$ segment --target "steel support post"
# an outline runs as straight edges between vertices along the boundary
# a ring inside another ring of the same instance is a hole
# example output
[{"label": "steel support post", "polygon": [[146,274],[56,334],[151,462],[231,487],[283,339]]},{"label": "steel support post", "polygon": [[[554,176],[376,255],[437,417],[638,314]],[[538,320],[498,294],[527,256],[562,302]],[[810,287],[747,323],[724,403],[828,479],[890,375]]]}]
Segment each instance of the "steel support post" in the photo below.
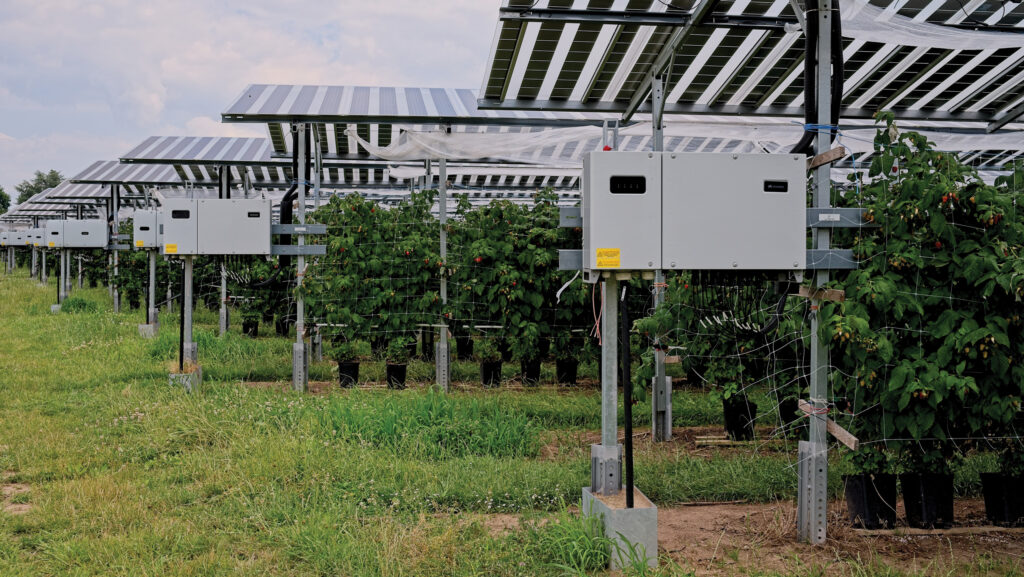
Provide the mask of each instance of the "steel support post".
[{"label": "steel support post", "polygon": [[65,291],[65,296],[69,296],[73,288],[72,273],[72,251],[69,249],[65,249],[66,256]]},{"label": "steel support post", "polygon": [[148,314],[147,319],[149,324],[156,326],[159,324],[158,317],[158,310],[156,304],[156,299],[155,295],[157,290],[156,278],[157,260],[157,251],[154,249],[149,251],[149,279],[148,302]]},{"label": "steel support post", "polygon": [[622,447],[617,441],[618,351],[618,307],[619,281],[613,273],[606,273],[601,287],[603,305],[601,328],[601,445],[592,445],[591,458],[591,492],[607,495],[617,494],[622,488]]},{"label": "steel support post", "polygon": [[[220,295],[219,318],[219,335],[223,336],[228,332],[229,326],[229,313],[227,305],[227,277],[226,264],[222,262],[221,267],[221,280]],[[220,166],[218,175],[219,183],[218,197],[221,199],[230,199],[231,170],[229,166]]]},{"label": "steel support post", "polygon": [[[293,346],[293,389],[299,392],[305,392],[307,385],[308,362],[306,344],[304,338],[305,323],[304,314],[304,301],[302,293],[302,288],[305,271],[305,257],[300,254],[297,258],[296,277],[296,340]],[[293,140],[297,149],[298,165],[297,209],[296,215],[298,224],[305,224],[305,210],[306,190],[309,184],[308,177],[310,159],[306,144],[306,135],[310,125],[301,124],[294,127]],[[300,247],[305,246],[305,235],[300,231],[296,236]]]},{"label": "steel support post", "polygon": [[[655,375],[652,387],[652,441],[663,442],[671,439],[672,431],[671,382],[667,376],[665,365],[665,353],[656,339],[654,356],[655,366]],[[656,76],[651,78],[652,120],[652,147],[654,151],[664,151],[663,113],[665,100],[664,89],[664,77]],[[663,286],[665,282],[664,272],[658,269],[655,273],[654,286],[654,302],[657,308],[664,300],[665,292]],[[656,216],[660,222],[661,214]]]},{"label": "steel support post", "polygon": [[31,259],[30,278],[39,278],[38,253],[36,248],[32,246],[31,253]]},{"label": "steel support post", "polygon": [[[119,222],[120,192],[120,188],[118,184],[112,184],[111,187],[113,230],[111,236],[112,244],[117,245],[120,241]],[[119,278],[119,250],[115,247],[113,251],[113,283],[112,290],[114,313],[120,312]]]},{"label": "steel support post", "polygon": [[40,282],[44,285],[48,283],[48,274],[46,260],[46,256],[47,252],[44,248],[40,250],[41,258],[40,256],[41,262]]},{"label": "steel support post", "polygon": [[[820,339],[819,299],[812,299],[810,327],[810,402],[812,410],[809,420],[809,439],[800,454],[799,465],[800,483],[798,501],[798,533],[801,540],[817,545],[824,544],[826,537],[827,511],[827,439],[826,432],[829,354],[826,342]],[[817,17],[819,22],[818,57],[816,72],[818,117],[816,122],[820,126],[831,125],[831,38],[832,0],[817,0],[817,11],[808,13],[807,17]],[[813,205],[818,208],[830,208],[831,179],[829,163],[817,168],[813,180]],[[830,248],[830,229],[826,227],[814,228],[813,249],[826,249]],[[819,130],[816,138],[815,153],[820,155],[828,151],[831,139],[829,130]],[[823,270],[816,272],[812,280],[812,289],[826,285],[829,280],[829,271]]]},{"label": "steel support post", "polygon": [[82,259],[82,255],[77,255],[76,259],[77,261],[77,286],[80,291],[83,287],[83,280]]},{"label": "steel support post", "polygon": [[184,359],[194,364],[198,363],[197,346],[193,341],[192,321],[193,311],[193,256],[189,255],[184,257],[184,276],[182,301],[183,329],[183,339],[182,354]]},{"label": "steel support post", "polygon": [[66,296],[65,293],[66,286],[65,273],[65,251],[61,248],[58,252],[59,256],[58,267],[59,265],[58,280],[58,304],[61,304]]},{"label": "steel support post", "polygon": [[[435,357],[436,369],[435,369],[437,384],[443,391],[447,392],[450,386],[448,328],[447,320],[442,313],[439,338],[436,347]],[[446,159],[440,159],[439,164],[439,194],[438,198],[440,230],[439,234],[440,254],[441,261],[447,263],[447,170]],[[443,310],[447,309],[448,300],[446,267],[442,272],[440,280],[440,296]]]}]

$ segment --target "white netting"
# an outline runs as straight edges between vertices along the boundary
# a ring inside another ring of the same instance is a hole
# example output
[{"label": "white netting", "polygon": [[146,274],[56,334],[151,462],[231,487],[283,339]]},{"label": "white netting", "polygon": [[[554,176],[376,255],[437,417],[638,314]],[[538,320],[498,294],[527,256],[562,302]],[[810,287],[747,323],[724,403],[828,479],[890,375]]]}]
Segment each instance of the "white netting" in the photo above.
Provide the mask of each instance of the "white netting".
[{"label": "white netting", "polygon": [[1000,32],[968,30],[918,21],[870,4],[865,0],[844,0],[840,5],[844,37],[861,41],[908,46],[956,50],[994,50],[1011,48],[1024,48],[1024,35]]}]

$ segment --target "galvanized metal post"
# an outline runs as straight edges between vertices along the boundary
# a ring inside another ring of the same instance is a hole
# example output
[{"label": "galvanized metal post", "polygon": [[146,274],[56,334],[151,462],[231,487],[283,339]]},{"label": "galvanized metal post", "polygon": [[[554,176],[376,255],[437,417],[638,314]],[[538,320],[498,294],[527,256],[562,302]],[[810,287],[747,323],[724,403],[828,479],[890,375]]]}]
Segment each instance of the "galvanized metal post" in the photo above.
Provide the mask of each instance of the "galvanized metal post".
[{"label": "galvanized metal post", "polygon": [[[296,279],[296,316],[296,340],[293,346],[293,389],[299,392],[305,392],[307,384],[307,352],[304,337],[305,324],[304,315],[304,300],[301,290],[305,270],[305,257],[301,254],[297,256]],[[297,221],[300,225],[305,224],[305,211],[306,189],[308,185],[307,174],[310,160],[306,144],[306,136],[309,125],[301,124],[294,127],[293,140],[297,150],[298,168],[296,176],[298,183],[298,200]],[[297,235],[298,247],[303,247],[305,243],[305,234],[300,231]]]},{"label": "galvanized metal post", "polygon": [[41,266],[40,281],[43,285],[48,284],[48,274],[46,261],[46,257],[47,251],[44,249],[40,249],[41,259]]},{"label": "galvanized metal post", "polygon": [[614,273],[605,272],[602,287],[602,298],[603,304],[601,328],[601,445],[592,445],[591,456],[591,492],[607,495],[617,494],[622,488],[622,446],[617,443],[618,350],[618,304],[619,280]]},{"label": "galvanized metal post", "polygon": [[184,358],[194,364],[198,362],[197,349],[197,345],[193,341],[192,321],[193,313],[193,256],[189,255],[184,257],[184,276],[182,302],[183,328],[183,347],[182,354]]},{"label": "galvanized metal post", "polygon": [[[665,365],[665,354],[661,347],[660,341],[656,339],[654,356],[655,368],[655,375],[652,387],[652,441],[663,442],[671,439],[672,431],[671,380],[667,376]],[[664,77],[656,76],[651,78],[652,118],[652,149],[657,152],[664,151],[663,112],[665,103],[664,84]],[[663,303],[665,292],[663,286],[665,282],[664,271],[656,270],[654,281],[654,302],[656,307]],[[658,214],[656,219],[660,222],[662,215]]]},{"label": "galvanized metal post", "polygon": [[[442,313],[440,332],[435,355],[437,385],[444,391],[448,392],[450,384],[449,362],[448,327],[447,320]],[[439,194],[438,198],[439,206],[440,238],[440,255],[442,262],[447,263],[447,170],[446,159],[440,159],[439,164]],[[446,309],[448,300],[447,287],[447,276],[443,269],[440,280],[440,294],[442,309]]]},{"label": "galvanized metal post", "polygon": [[65,249],[66,256],[65,291],[65,296],[69,296],[73,288],[72,274],[71,270],[72,262],[72,251],[69,249]]},{"label": "galvanized metal post", "polygon": [[[814,298],[811,302],[810,340],[810,403],[813,410],[809,420],[809,440],[800,444],[799,455],[798,533],[801,540],[814,544],[824,544],[826,537],[827,513],[827,437],[826,431],[829,357],[827,343],[819,337],[820,320],[817,312],[822,301]],[[816,121],[819,126],[815,148],[816,155],[826,153],[831,144],[830,131],[819,129],[831,124],[831,38],[832,0],[817,0],[817,11],[806,16],[817,18],[819,31],[816,72],[818,117]],[[814,177],[813,205],[818,208],[830,208],[831,179],[829,163],[817,168]],[[830,245],[830,228],[822,227],[815,229],[812,246],[817,249],[828,249]],[[821,270],[812,278],[812,289],[823,286],[829,282],[829,271]]]},{"label": "galvanized metal post", "polygon": [[114,312],[117,313],[120,311],[119,285],[119,252],[117,246],[120,242],[119,223],[119,208],[120,204],[119,191],[119,184],[111,184],[111,190],[113,227],[113,231],[111,237],[114,247],[113,252],[113,275],[112,292]]},{"label": "galvanized metal post", "polygon": [[[219,321],[219,335],[223,336],[229,331],[229,313],[227,305],[227,276],[226,265],[222,261],[220,269],[220,279],[221,283],[220,292]],[[229,166],[219,166],[219,181],[218,199],[226,199],[230,198],[230,185],[231,175]]]},{"label": "galvanized metal post", "polygon": [[158,319],[158,310],[156,306],[156,299],[155,295],[157,288],[156,280],[157,258],[156,248],[149,251],[149,280],[148,303],[148,313],[147,317],[148,323],[155,326],[159,324]]},{"label": "galvanized metal post", "polygon": [[78,267],[77,276],[77,285],[80,290],[83,288],[83,281],[82,260],[82,256],[78,254],[76,258],[77,262],[77,269]]},{"label": "galvanized metal post", "polygon": [[313,131],[314,137],[314,182],[313,186],[314,200],[314,210],[320,209],[320,199],[322,180],[322,152],[319,128]]}]

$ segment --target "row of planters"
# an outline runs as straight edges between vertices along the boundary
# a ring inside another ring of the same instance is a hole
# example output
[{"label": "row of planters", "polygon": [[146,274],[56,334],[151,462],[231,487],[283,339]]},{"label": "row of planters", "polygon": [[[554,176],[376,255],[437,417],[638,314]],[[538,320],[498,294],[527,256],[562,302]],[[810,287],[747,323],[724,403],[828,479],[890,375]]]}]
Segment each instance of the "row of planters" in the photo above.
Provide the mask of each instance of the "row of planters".
[{"label": "row of planters", "polygon": [[[327,244],[327,254],[312,265],[302,288],[311,308],[311,316],[321,323],[326,350],[339,365],[339,380],[345,385],[354,384],[358,363],[376,357],[388,362],[392,375],[400,374],[418,331],[432,337],[443,322],[450,328],[454,342],[453,353],[457,359],[479,361],[483,386],[499,386],[503,363],[518,363],[522,383],[537,384],[542,363],[553,357],[559,382],[576,382],[579,362],[596,359],[598,346],[589,332],[594,323],[594,287],[577,280],[558,293],[573,275],[558,270],[558,249],[580,245],[580,230],[558,228],[557,197],[549,191],[539,192],[530,205],[498,200],[476,209],[460,196],[446,228],[449,250],[445,261],[439,255],[439,223],[432,214],[436,191],[413,192],[405,202],[386,209],[356,194],[331,200],[312,217],[328,227],[328,233],[314,242]],[[639,317],[649,305],[649,289],[638,289],[628,303]],[[449,298],[446,306],[441,306],[440,278],[447,278]],[[424,356],[432,355],[433,339],[423,338]],[[361,343],[372,343],[369,355]],[[401,386],[398,378],[390,380],[392,386]]]},{"label": "row of planters", "polygon": [[1021,441],[1020,403],[1024,392],[1024,253],[1024,214],[1017,212],[1024,183],[1022,166],[990,186],[952,154],[938,152],[921,134],[899,132],[886,114],[886,128],[877,133],[869,184],[859,183],[842,198],[845,205],[865,208],[868,220],[878,227],[847,231],[838,238],[839,246],[852,246],[860,267],[832,283],[846,292],[846,301],[822,306],[822,338],[832,339],[835,393],[851,400],[850,412],[836,412],[834,418],[860,438],[862,448],[845,456],[856,474],[847,479],[847,496],[852,521],[867,527],[891,526],[895,521],[896,477],[899,471],[910,526],[949,526],[953,521],[952,465],[967,452],[998,449],[999,471],[982,475],[988,518],[999,524],[1019,524],[1024,518],[1024,445]]}]

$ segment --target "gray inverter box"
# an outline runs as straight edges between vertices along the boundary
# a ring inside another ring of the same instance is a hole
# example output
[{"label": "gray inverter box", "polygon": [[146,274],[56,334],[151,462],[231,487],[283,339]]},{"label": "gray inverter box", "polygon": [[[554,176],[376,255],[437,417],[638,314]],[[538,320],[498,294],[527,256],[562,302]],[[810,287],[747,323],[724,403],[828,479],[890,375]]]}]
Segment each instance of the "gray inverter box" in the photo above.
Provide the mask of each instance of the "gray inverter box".
[{"label": "gray inverter box", "polygon": [[271,236],[272,202],[268,199],[253,198],[251,199],[203,199],[198,201],[199,216],[198,231],[199,254],[218,255],[271,255]]},{"label": "gray inverter box", "polygon": [[11,233],[5,232],[0,232],[0,247],[6,247],[8,244],[10,237]]},{"label": "gray inverter box", "polygon": [[153,209],[140,209],[135,211],[133,218],[133,246],[136,248],[160,248],[159,219],[160,211]]},{"label": "gray inverter box", "polygon": [[806,265],[807,236],[806,221],[806,157],[793,154],[666,153],[663,157],[663,268],[669,270],[803,270]]},{"label": "gray inverter box", "polygon": [[30,229],[29,242],[28,244],[32,245],[34,247],[44,247],[44,235],[45,229],[37,227]]},{"label": "gray inverter box", "polygon": [[163,217],[163,237],[162,254],[169,255],[198,255],[198,200],[192,199],[177,198],[165,200],[162,207]]},{"label": "gray inverter box", "polygon": [[271,251],[271,231],[272,203],[268,199],[167,199],[164,204],[162,217],[163,241],[163,254],[170,255],[269,255]]},{"label": "gray inverter box", "polygon": [[105,248],[109,245],[108,224],[105,219],[70,219],[63,222],[63,240],[65,248]]},{"label": "gray inverter box", "polygon": [[46,247],[60,249],[64,248],[64,220],[51,220],[46,222],[44,227],[45,233]]},{"label": "gray inverter box", "polygon": [[582,212],[583,231],[583,270],[653,270],[662,268],[661,226],[662,198],[662,160],[660,154],[645,152],[596,151],[584,156]]}]

